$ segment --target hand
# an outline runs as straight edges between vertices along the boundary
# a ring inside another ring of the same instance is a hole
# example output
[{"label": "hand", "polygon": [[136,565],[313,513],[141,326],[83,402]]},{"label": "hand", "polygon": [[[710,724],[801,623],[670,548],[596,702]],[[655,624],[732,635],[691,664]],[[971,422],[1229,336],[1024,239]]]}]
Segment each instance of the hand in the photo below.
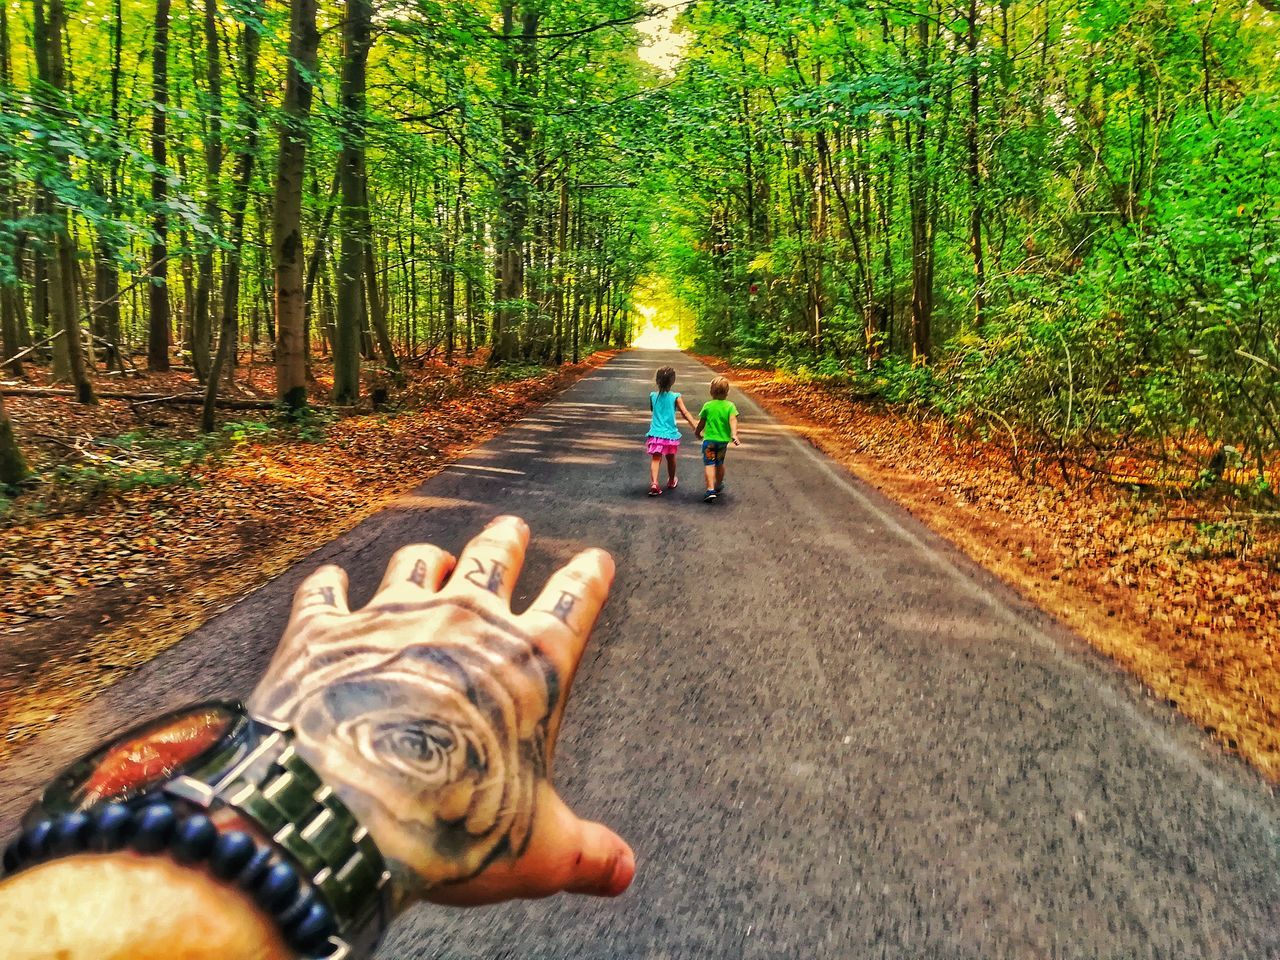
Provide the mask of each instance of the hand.
[{"label": "hand", "polygon": [[734,446],[740,446],[741,444],[740,440],[736,437],[732,437],[732,442]]},{"label": "hand", "polygon": [[702,430],[695,430],[695,434],[698,439],[702,439],[703,435],[703,434]]},{"label": "hand", "polygon": [[574,674],[612,581],[615,566],[606,552],[588,549],[555,574],[527,612],[516,617],[509,607],[530,534],[520,518],[501,516],[469,543],[458,560],[433,545],[407,546],[393,556],[377,594],[362,611],[347,610],[347,574],[337,566],[322,567],[301,584],[280,648],[249,704],[261,716],[293,726],[297,748],[360,818],[391,863],[401,904],[424,898],[444,903],[474,904],[567,891],[613,896],[627,889],[634,875],[634,856],[627,844],[603,825],[580,820],[561,800],[550,783],[554,748]]}]

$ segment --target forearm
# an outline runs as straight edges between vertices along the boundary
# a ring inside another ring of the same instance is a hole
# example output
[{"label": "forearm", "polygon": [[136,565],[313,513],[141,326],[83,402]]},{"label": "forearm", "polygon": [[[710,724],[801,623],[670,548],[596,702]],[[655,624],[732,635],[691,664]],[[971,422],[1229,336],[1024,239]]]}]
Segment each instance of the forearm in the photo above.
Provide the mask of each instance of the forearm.
[{"label": "forearm", "polygon": [[267,915],[235,888],[222,884],[200,870],[181,866],[168,858],[123,854],[73,856],[25,871],[0,884],[0,939],[10,960],[276,960],[292,958]]}]

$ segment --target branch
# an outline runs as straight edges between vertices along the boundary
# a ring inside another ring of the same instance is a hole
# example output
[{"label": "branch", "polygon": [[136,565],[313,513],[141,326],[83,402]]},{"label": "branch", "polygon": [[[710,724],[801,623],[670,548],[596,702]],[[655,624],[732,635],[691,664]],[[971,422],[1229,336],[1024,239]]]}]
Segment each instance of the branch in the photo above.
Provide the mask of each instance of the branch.
[{"label": "branch", "polygon": [[388,119],[401,123],[424,122],[429,121],[448,113],[458,110],[464,107],[464,103],[459,102],[451,105],[445,106],[426,114],[401,116],[395,116]]},{"label": "branch", "polygon": [[[205,401],[202,393],[172,395],[110,391],[98,391],[97,396],[101,399],[113,399],[124,400],[134,403],[166,403],[200,405]],[[77,397],[76,391],[69,389],[0,387],[0,395],[22,397]],[[270,410],[276,407],[276,401],[227,398],[218,400],[217,405],[225,408],[236,409]]]},{"label": "branch", "polygon": [[491,30],[487,31],[487,38],[497,40],[517,40],[574,39],[609,28],[633,25],[642,21],[662,16],[670,11],[694,5],[699,0],[682,0],[684,1],[657,7],[652,7],[627,16],[614,18],[576,29],[539,34],[528,36],[520,33],[502,34]]}]

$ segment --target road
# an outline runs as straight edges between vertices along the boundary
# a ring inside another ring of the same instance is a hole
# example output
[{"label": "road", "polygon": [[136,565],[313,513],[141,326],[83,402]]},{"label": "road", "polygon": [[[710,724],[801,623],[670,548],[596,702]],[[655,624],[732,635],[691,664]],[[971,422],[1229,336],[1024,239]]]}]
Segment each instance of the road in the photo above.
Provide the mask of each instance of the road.
[{"label": "road", "polygon": [[565,898],[464,912],[422,907],[395,925],[380,960],[483,960],[816,958],[820,960],[1054,958],[1258,960],[1280,957],[1280,807],[1263,783],[1073,637],[736,393],[746,445],[729,453],[729,496],[712,506],[701,502],[695,444],[685,441],[680,491],[649,500],[641,442],[653,370],[670,361],[696,411],[711,373],[677,353],[630,352],[221,616],[81,710],[0,770],[0,818],[7,827],[37,783],[71,755],[133,719],[198,697],[246,694],[265,664],[297,580],[320,562],[338,561],[351,571],[353,603],[369,598],[388,556],[403,543],[430,539],[456,550],[495,513],[510,511],[530,519],[536,540],[517,598],[526,603],[551,569],[585,545],[604,545],[618,558],[618,580],[575,688],[558,759],[557,782],[581,814],[609,822],[634,845],[640,866],[636,886],[618,901]]}]

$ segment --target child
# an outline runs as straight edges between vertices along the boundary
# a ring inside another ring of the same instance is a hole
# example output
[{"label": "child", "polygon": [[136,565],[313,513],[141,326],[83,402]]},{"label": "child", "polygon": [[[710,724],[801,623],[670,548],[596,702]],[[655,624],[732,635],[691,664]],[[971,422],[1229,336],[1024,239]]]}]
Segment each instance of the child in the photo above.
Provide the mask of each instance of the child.
[{"label": "child", "polygon": [[724,489],[725,459],[730,441],[735,446],[740,445],[737,427],[738,410],[734,404],[726,399],[730,388],[729,379],[717,375],[710,384],[711,399],[702,408],[696,431],[698,437],[705,437],[702,447],[707,489],[703,499],[708,502],[714,501]]},{"label": "child", "polygon": [[651,422],[646,441],[646,448],[651,458],[650,470],[651,480],[649,496],[657,496],[663,493],[659,485],[660,465],[662,458],[666,458],[668,470],[667,489],[674,490],[677,486],[677,454],[681,437],[675,416],[677,409],[691,427],[696,426],[679,393],[672,392],[675,379],[675,369],[668,366],[658,370],[655,377],[658,390],[650,393]]}]

